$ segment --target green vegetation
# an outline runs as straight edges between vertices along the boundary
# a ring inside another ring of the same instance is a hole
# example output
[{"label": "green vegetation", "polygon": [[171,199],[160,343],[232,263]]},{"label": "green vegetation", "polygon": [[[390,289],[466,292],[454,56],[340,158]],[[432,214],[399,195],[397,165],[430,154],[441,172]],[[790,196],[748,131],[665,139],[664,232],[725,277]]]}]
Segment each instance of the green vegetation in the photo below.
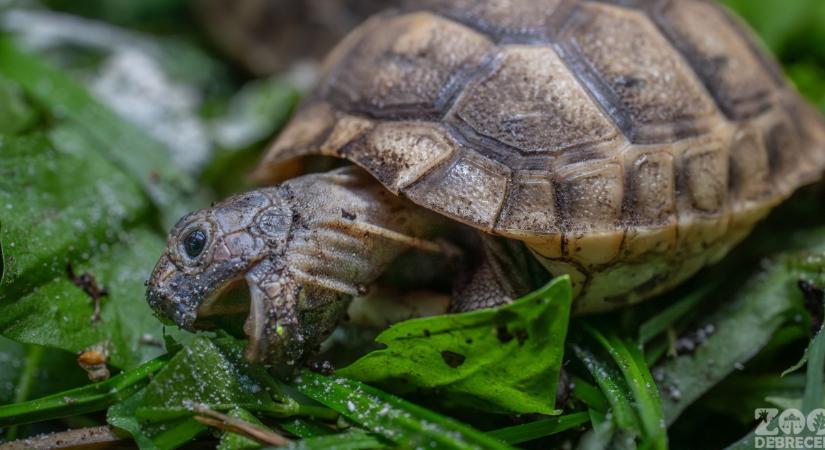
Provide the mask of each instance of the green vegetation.
[{"label": "green vegetation", "polygon": [[376,338],[376,342],[386,345],[386,349],[376,350],[336,373],[404,394],[412,391],[436,393],[442,402],[453,406],[497,412],[557,414],[554,408],[555,393],[562,362],[563,348],[554,343],[565,341],[572,295],[570,281],[566,276],[553,281],[547,286],[509,305],[467,313],[410,320],[391,327]]},{"label": "green vegetation", "polygon": [[[670,294],[634,307],[597,317],[571,318],[571,283],[565,276],[509,305],[494,309],[404,321],[381,332],[375,339],[381,349],[364,350],[370,331],[338,341],[322,358],[352,354],[330,376],[295,367],[291,377],[277,376],[242,359],[243,341],[222,332],[193,335],[161,325],[146,305],[143,284],[165,243],[165,232],[183,213],[251,186],[245,177],[269,139],[287,121],[301,94],[286,78],[251,79],[212,51],[184,3],[176,0],[75,2],[51,0],[41,3],[103,26],[110,43],[93,46],[66,37],[35,48],[29,45],[38,20],[53,27],[55,16],[42,8],[27,11],[31,31],[12,26],[0,36],[0,442],[45,432],[110,424],[128,435],[142,449],[173,449],[197,441],[223,449],[255,449],[286,441],[288,448],[323,449],[433,448],[456,449],[505,448],[754,448],[755,408],[798,408],[805,413],[824,407],[825,336],[821,333],[825,279],[825,218],[821,215],[822,186],[806,188],[772,214],[736,252]],[[825,4],[819,0],[765,1],[727,0],[757,30],[801,92],[825,112]],[[130,96],[130,79],[110,63],[125,56],[124,49],[139,49],[145,60],[133,67],[157,83]],[[79,352],[101,352],[112,377],[92,384],[77,362]],[[107,101],[105,80],[117,77],[127,111]],[[203,152],[192,161],[179,154],[176,135]],[[0,2],[0,18],[19,13],[29,2]]]}]

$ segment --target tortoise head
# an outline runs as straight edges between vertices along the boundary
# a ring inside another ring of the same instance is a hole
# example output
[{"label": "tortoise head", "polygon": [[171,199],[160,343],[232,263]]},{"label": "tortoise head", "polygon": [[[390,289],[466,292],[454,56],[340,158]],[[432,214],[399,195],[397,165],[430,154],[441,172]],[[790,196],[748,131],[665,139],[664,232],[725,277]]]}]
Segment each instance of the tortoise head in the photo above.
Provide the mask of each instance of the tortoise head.
[{"label": "tortoise head", "polygon": [[[186,330],[215,328],[216,321],[232,317],[248,317],[243,329],[249,334],[248,328],[260,332],[261,327],[249,324],[249,320],[261,320],[250,315],[250,276],[263,264],[271,264],[283,254],[292,224],[292,211],[288,203],[275,188],[254,191],[232,197],[211,207],[188,214],[175,225],[170,233],[167,246],[155,267],[147,283],[147,300],[161,320],[173,323]],[[252,340],[259,336],[249,335]]]},{"label": "tortoise head", "polygon": [[245,334],[249,339],[245,352],[247,360],[290,365],[302,359],[328,336],[344,316],[352,296],[363,295],[365,287],[377,279],[394,259],[411,248],[423,247],[429,251],[439,251],[440,246],[425,246],[417,236],[425,234],[436,223],[433,217],[389,194],[365,172],[354,167],[344,167],[333,171],[294,178],[278,186],[258,190],[230,198],[214,206],[187,215],[171,230],[168,243],[148,282],[147,299],[158,316],[187,330],[223,328],[236,335]]}]

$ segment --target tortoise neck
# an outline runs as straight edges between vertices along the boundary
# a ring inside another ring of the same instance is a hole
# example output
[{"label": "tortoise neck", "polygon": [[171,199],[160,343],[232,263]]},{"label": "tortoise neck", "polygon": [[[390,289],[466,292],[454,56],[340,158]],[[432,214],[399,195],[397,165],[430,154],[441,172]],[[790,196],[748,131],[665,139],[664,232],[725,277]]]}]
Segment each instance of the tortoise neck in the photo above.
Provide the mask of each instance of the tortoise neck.
[{"label": "tortoise neck", "polygon": [[441,247],[427,239],[432,233],[439,218],[392,194],[362,170],[353,166],[325,173],[309,175],[291,180],[284,184],[296,215],[294,232],[286,249],[286,266],[297,280],[305,284],[328,289],[353,296],[364,294],[368,286],[382,274],[390,263],[402,253],[411,249],[433,252],[441,251]]}]

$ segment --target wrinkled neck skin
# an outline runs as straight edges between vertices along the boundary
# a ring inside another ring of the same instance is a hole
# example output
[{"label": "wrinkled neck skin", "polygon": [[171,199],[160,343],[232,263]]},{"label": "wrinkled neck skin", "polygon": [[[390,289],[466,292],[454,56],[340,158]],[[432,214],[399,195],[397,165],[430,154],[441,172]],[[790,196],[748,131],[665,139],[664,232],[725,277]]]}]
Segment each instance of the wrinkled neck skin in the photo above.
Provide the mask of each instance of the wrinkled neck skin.
[{"label": "wrinkled neck skin", "polygon": [[245,333],[251,337],[246,356],[252,361],[275,361],[291,363],[301,358],[307,350],[314,350],[333,330],[343,316],[352,297],[365,294],[368,286],[380,276],[394,259],[412,247],[428,247],[432,251],[436,247],[423,239],[430,234],[437,219],[432,215],[396,197],[359,169],[346,168],[326,173],[301,177],[283,184],[282,189],[294,213],[290,236],[281,257],[264,259],[245,275],[251,296],[250,314],[245,326]]}]

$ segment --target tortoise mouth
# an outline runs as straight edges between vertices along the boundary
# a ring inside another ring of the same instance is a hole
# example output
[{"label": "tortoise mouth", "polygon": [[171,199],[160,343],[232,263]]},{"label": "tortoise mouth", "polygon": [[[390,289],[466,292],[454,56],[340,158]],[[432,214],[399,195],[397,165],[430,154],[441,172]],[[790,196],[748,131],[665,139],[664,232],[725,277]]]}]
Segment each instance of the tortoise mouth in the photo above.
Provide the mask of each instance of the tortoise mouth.
[{"label": "tortoise mouth", "polygon": [[237,277],[226,281],[206,297],[197,310],[197,317],[193,325],[195,329],[208,330],[221,329],[238,338],[246,337],[243,330],[243,325],[250,312],[251,297],[249,287],[244,277]]},{"label": "tortoise mouth", "polygon": [[263,298],[259,295],[254,295],[253,290],[244,275],[226,281],[205,298],[197,310],[197,317],[192,328],[203,330],[223,330],[235,338],[248,340],[245,353],[248,360],[260,363],[267,354],[268,348],[264,333],[265,309]]}]

